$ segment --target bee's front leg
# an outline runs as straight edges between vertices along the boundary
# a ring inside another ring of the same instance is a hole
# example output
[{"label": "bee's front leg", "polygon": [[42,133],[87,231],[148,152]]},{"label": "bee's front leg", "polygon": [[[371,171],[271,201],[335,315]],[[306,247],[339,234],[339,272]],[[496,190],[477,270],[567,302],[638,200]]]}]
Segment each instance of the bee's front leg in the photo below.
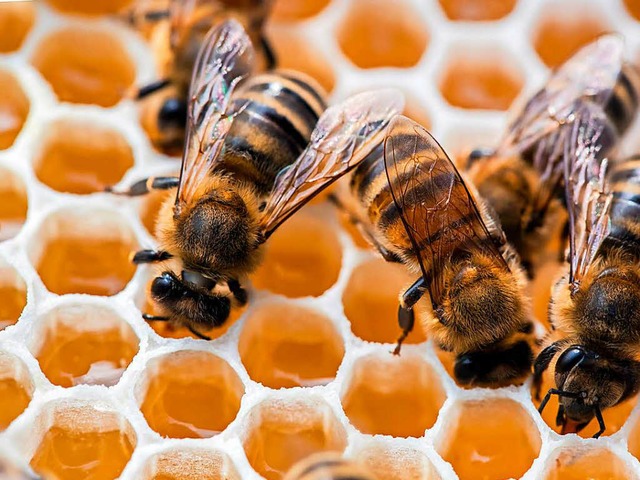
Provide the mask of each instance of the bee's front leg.
[{"label": "bee's front leg", "polygon": [[239,305],[243,306],[247,303],[248,297],[247,291],[242,287],[237,279],[230,279],[227,281],[227,285],[230,291]]}]

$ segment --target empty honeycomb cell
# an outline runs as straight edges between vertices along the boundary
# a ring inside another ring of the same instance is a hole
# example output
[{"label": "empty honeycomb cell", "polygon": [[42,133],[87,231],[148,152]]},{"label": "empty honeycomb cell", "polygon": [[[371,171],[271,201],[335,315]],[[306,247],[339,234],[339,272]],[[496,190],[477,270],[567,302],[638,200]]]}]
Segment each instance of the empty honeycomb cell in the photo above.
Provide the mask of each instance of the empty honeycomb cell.
[{"label": "empty honeycomb cell", "polygon": [[271,13],[271,18],[276,21],[289,22],[293,22],[303,20],[318,15],[332,0],[275,0]]},{"label": "empty honeycomb cell", "polygon": [[18,50],[21,46],[24,40],[33,26],[36,15],[36,7],[30,2],[16,2],[14,3],[6,3],[0,4],[0,32],[3,32],[0,36],[0,53],[9,53]]},{"label": "empty honeycomb cell", "polygon": [[557,67],[583,46],[591,42],[599,36],[610,31],[611,27],[603,20],[603,16],[594,9],[585,9],[584,4],[575,2],[546,6],[541,17],[534,28],[533,35],[533,45],[538,55],[544,64],[551,68]]},{"label": "empty honeycomb cell", "polygon": [[498,20],[509,14],[513,9],[518,0],[439,0],[440,5],[449,19],[459,21],[487,21]]},{"label": "empty honeycomb cell", "polygon": [[636,20],[640,20],[640,1],[636,0],[623,0],[623,2],[629,14],[631,14]]},{"label": "empty honeycomb cell", "polygon": [[23,91],[17,79],[9,72],[0,70],[0,91],[2,91],[2,95],[0,99],[0,150],[6,149],[12,146],[16,138],[20,132],[25,122],[30,110],[30,103],[28,98]]},{"label": "empty honeycomb cell", "polygon": [[79,304],[73,304],[59,307],[47,314],[42,320],[42,330],[37,336],[40,345],[35,353],[43,372],[53,384],[69,387],[81,384],[102,385],[111,386],[118,382],[122,374],[138,351],[138,339],[130,326],[109,308]]},{"label": "empty honeycomb cell", "polygon": [[63,119],[55,122],[47,127],[45,135],[40,144],[40,149],[34,160],[34,171],[40,181],[57,191],[79,194],[85,194],[103,191],[106,187],[119,182],[127,170],[133,166],[134,158],[131,148],[123,136],[116,131],[85,119]]},{"label": "empty honeycomb cell", "polygon": [[0,242],[14,237],[20,230],[26,219],[28,206],[28,198],[25,184],[19,177],[9,170],[4,168],[0,167],[0,198],[2,198],[2,202],[0,202]]},{"label": "empty honeycomb cell", "polygon": [[556,455],[554,459],[547,464],[547,472],[544,480],[629,480],[637,477],[625,464],[622,460],[609,450],[602,448],[581,449],[571,448],[561,449]]},{"label": "empty honeycomb cell", "polygon": [[452,465],[461,480],[494,480],[510,478],[519,478],[528,470],[539,453],[541,444],[540,436],[533,420],[519,403],[509,399],[489,398],[481,401],[466,401],[457,405],[448,419],[448,424],[436,448],[443,458]]},{"label": "empty honeycomb cell", "polygon": [[45,431],[31,460],[31,467],[44,478],[73,480],[89,479],[94,480],[111,480],[118,477],[129,460],[137,442],[134,431],[126,419],[119,414],[96,402],[89,403],[74,401],[53,406],[48,405],[38,419],[38,425],[44,424]]},{"label": "empty honeycomb cell", "polygon": [[76,208],[59,211],[46,218],[30,244],[30,257],[47,289],[55,294],[82,293],[97,295],[112,295],[121,291],[131,279],[136,268],[129,259],[131,252],[136,250],[137,243],[133,233],[120,216],[105,210],[89,210]]},{"label": "empty honeycomb cell", "polygon": [[255,287],[290,297],[319,296],[336,282],[341,268],[342,250],[336,233],[330,225],[318,216],[313,216],[308,209],[297,213],[284,223],[267,241],[265,258],[252,278]]},{"label": "empty honeycomb cell", "polygon": [[230,458],[224,453],[216,450],[194,449],[183,449],[168,450],[155,455],[147,460],[144,470],[143,480],[240,480],[240,477]]},{"label": "empty honeycomb cell", "polygon": [[247,319],[242,331],[238,346],[242,361],[252,379],[272,388],[319,385],[327,383],[333,379],[344,355],[344,348],[342,338],[329,319],[313,310],[287,303],[281,302],[268,304],[252,312]]},{"label": "empty honeycomb cell", "polygon": [[405,480],[410,479],[433,480],[439,480],[440,478],[434,467],[424,453],[410,447],[398,446],[371,445],[357,452],[356,458],[361,462],[380,480]]},{"label": "empty honeycomb cell", "polygon": [[248,429],[244,433],[243,445],[248,461],[257,472],[268,480],[279,480],[295,463],[312,454],[325,451],[333,451],[342,452],[346,446],[346,432],[327,404],[318,397],[306,396],[298,396],[295,400],[275,399],[266,400],[255,406],[249,414]]},{"label": "empty honeycomb cell", "polygon": [[[398,315],[399,295],[416,280],[407,270],[406,266],[390,263],[376,257],[362,263],[353,270],[343,294],[342,300],[345,314],[350,322],[353,333],[364,340],[382,343],[395,343],[402,332],[398,324]],[[420,343],[426,340],[424,332],[417,324],[406,340],[405,343]]]},{"label": "empty honeycomb cell", "polygon": [[337,31],[337,40],[342,51],[357,67],[364,68],[392,67],[407,68],[416,65],[426,50],[429,38],[426,26],[416,11],[404,0],[391,3],[384,0],[354,0],[345,18],[341,21]]},{"label": "empty honeycomb cell", "polygon": [[24,281],[13,267],[7,264],[4,260],[0,259],[0,331],[10,325],[16,324],[27,302],[26,293],[26,286]]},{"label": "empty honeycomb cell", "polygon": [[342,394],[342,404],[345,412],[354,426],[363,433],[392,435],[399,437],[422,437],[425,431],[433,426],[446,396],[437,374],[432,369],[421,357],[403,351],[402,356],[382,355],[370,355],[358,359],[353,366],[350,378]]},{"label": "empty honeycomb cell", "polygon": [[34,388],[26,366],[19,358],[5,352],[0,351],[0,431],[5,430],[26,408],[30,402]]},{"label": "empty honeycomb cell", "polygon": [[310,43],[300,35],[284,27],[275,25],[269,28],[269,38],[276,55],[278,62],[278,68],[295,70],[306,74],[315,79],[328,93],[334,89],[336,81],[331,63],[326,59],[313,43]]},{"label": "empty honeycomb cell", "polygon": [[463,54],[456,52],[456,57],[449,57],[448,64],[443,68],[444,72],[438,83],[440,91],[445,99],[450,105],[466,109],[501,110],[507,110],[519,93],[524,83],[523,75],[513,63],[514,59],[508,60],[505,54],[498,54],[494,52],[477,52],[471,53],[467,51]]},{"label": "empty honeycomb cell", "polygon": [[46,0],[48,4],[61,12],[69,14],[98,15],[114,14],[119,12],[133,2],[133,0],[93,0],[89,2],[82,0]]},{"label": "empty honeycomb cell", "polygon": [[49,83],[60,100],[75,103],[96,104],[105,107],[111,107],[121,100],[135,79],[135,68],[124,47],[117,38],[110,33],[93,28],[76,27],[53,32],[41,40],[32,57],[32,63]]},{"label": "empty honeycomb cell", "polygon": [[143,397],[140,408],[150,427],[164,437],[179,438],[204,438],[213,436],[224,430],[235,418],[239,410],[241,398],[244,394],[244,387],[239,377],[227,362],[217,356],[207,352],[197,351],[182,351],[153,359],[147,364]]}]

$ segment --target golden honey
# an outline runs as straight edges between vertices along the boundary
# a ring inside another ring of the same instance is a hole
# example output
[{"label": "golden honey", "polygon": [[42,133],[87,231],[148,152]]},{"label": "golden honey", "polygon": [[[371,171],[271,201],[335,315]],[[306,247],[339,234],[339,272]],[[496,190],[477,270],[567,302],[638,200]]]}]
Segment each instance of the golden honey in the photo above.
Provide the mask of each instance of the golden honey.
[{"label": "golden honey", "polygon": [[276,303],[261,307],[250,315],[243,328],[238,347],[243,364],[252,379],[272,388],[321,385],[333,380],[344,355],[344,348],[342,338],[329,319],[312,310],[282,303]]},{"label": "golden honey", "polygon": [[516,0],[439,0],[440,5],[449,19],[453,20],[470,21],[487,21],[498,20],[507,15],[512,11],[516,3]]},{"label": "golden honey", "polygon": [[216,450],[202,449],[173,449],[153,456],[146,464],[144,480],[241,480],[230,458],[225,454]]},{"label": "golden honey", "polygon": [[19,2],[15,3],[4,3],[0,4],[0,32],[3,32],[0,36],[0,53],[8,53],[13,52],[19,49],[34,23],[36,10],[33,4],[29,2]]},{"label": "golden honey", "polygon": [[26,366],[22,361],[12,355],[0,351],[0,432],[6,429],[27,407],[30,402],[34,388],[29,376]]},{"label": "golden honey", "polygon": [[120,101],[132,85],[135,78],[135,68],[121,42],[107,32],[92,28],[77,28],[58,30],[42,40],[32,57],[31,61],[49,83],[60,100],[65,102],[95,104],[105,107],[111,107]]},{"label": "golden honey", "polygon": [[62,12],[71,14],[100,15],[113,14],[118,12],[132,3],[132,0],[93,0],[89,2],[82,0],[45,0],[53,7]]},{"label": "golden honey", "polygon": [[435,469],[427,457],[422,453],[409,447],[399,446],[391,446],[387,447],[381,445],[372,445],[364,449],[357,452],[356,458],[372,472],[378,479],[391,480],[405,480],[410,479],[433,480],[439,480],[440,478]]},{"label": "golden honey", "polygon": [[58,191],[79,194],[85,194],[102,191],[107,187],[116,184],[134,163],[133,152],[125,139],[117,132],[83,120],[65,120],[59,121],[48,127],[47,132],[34,163],[35,174],[41,182]]},{"label": "golden honey", "polygon": [[636,20],[640,20],[640,1],[636,0],[623,0],[624,5],[629,14],[633,16]]},{"label": "golden honey", "polygon": [[213,436],[224,430],[236,417],[244,391],[242,383],[236,373],[224,360],[210,353],[194,351],[182,351],[152,360],[146,369],[148,382],[140,408],[150,427],[164,437],[179,438],[204,438]]},{"label": "golden honey", "polygon": [[28,207],[28,201],[26,188],[22,180],[15,174],[9,170],[4,168],[0,168],[0,197],[2,200],[0,203],[0,241],[7,240],[17,235],[26,219]]},{"label": "golden honey", "polygon": [[0,150],[6,149],[12,146],[16,138],[20,132],[29,112],[30,106],[29,100],[23,91],[17,79],[10,73],[6,71],[0,71],[0,89],[3,93],[0,99],[0,137]]},{"label": "golden honey", "polygon": [[10,266],[0,260],[0,331],[8,326],[16,323],[26,305],[27,300],[26,295],[26,285],[15,270]]},{"label": "golden honey", "polygon": [[631,475],[628,469],[620,458],[607,449],[592,449],[584,451],[573,449],[567,449],[556,456],[556,458],[550,462],[549,470],[544,478],[546,480],[627,480],[635,477]]},{"label": "golden honey", "polygon": [[156,190],[147,195],[141,202],[140,211],[140,217],[143,224],[146,229],[151,235],[155,235],[155,231],[156,223],[161,206],[170,193],[166,191]]},{"label": "golden honey", "polygon": [[306,19],[318,15],[323,9],[329,5],[330,0],[275,0],[271,14],[271,18],[275,21],[282,22],[292,22]]},{"label": "golden honey", "polygon": [[628,449],[631,454],[640,460],[640,423],[637,419],[633,425],[630,431],[628,438]]},{"label": "golden honey", "polygon": [[449,419],[448,433],[437,448],[441,456],[452,465],[461,480],[500,480],[508,478],[519,478],[528,470],[539,453],[541,440],[533,421],[522,407],[513,400],[490,398],[482,401],[467,401],[458,406],[458,410]]}]

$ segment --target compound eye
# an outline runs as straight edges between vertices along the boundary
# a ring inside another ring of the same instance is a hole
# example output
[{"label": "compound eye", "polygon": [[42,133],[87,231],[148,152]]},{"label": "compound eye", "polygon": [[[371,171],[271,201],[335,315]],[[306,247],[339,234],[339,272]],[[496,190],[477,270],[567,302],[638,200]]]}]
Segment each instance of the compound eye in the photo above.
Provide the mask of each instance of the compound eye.
[{"label": "compound eye", "polygon": [[181,128],[185,127],[187,114],[186,103],[176,98],[168,98],[164,103],[161,108],[158,115],[158,121],[161,129],[170,128]]},{"label": "compound eye", "polygon": [[169,295],[172,290],[173,286],[173,279],[170,275],[165,272],[160,276],[155,278],[152,283],[151,288],[151,293],[154,298],[159,299],[163,298]]},{"label": "compound eye", "polygon": [[573,346],[563,352],[559,358],[556,364],[555,368],[557,373],[567,373],[580,363],[586,358],[586,353],[582,347],[577,346]]}]

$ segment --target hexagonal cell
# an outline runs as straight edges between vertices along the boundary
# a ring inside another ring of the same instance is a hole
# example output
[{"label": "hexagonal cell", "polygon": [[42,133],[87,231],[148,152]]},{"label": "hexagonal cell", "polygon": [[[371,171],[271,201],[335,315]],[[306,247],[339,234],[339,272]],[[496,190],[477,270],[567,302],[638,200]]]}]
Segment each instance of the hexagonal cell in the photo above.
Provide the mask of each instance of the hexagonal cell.
[{"label": "hexagonal cell", "polygon": [[28,98],[23,91],[21,85],[15,76],[9,72],[0,70],[0,90],[3,94],[0,100],[0,118],[2,121],[0,124],[0,150],[7,149],[12,146],[16,138],[20,132],[25,122],[30,110],[30,103]]},{"label": "hexagonal cell", "polygon": [[274,21],[293,22],[306,19],[317,15],[329,4],[331,0],[276,0],[272,8],[271,17]]},{"label": "hexagonal cell", "polygon": [[49,83],[61,101],[76,103],[96,104],[105,107],[111,107],[121,100],[135,79],[135,67],[122,44],[113,34],[93,28],[76,27],[55,31],[41,40],[32,57],[32,63]]},{"label": "hexagonal cell", "polygon": [[52,405],[47,405],[37,420],[37,425],[45,431],[31,460],[31,466],[39,474],[46,478],[63,478],[67,480],[77,480],[86,479],[105,480],[117,478],[129,460],[137,442],[136,434],[127,420],[108,406],[93,402],[68,401]]},{"label": "hexagonal cell", "polygon": [[142,480],[240,480],[240,476],[228,455],[221,451],[205,449],[189,449],[183,448],[164,451],[149,458],[145,464]]},{"label": "hexagonal cell", "polygon": [[439,0],[440,5],[448,18],[455,21],[489,21],[498,20],[508,15],[514,9],[517,0]]},{"label": "hexagonal cell", "polygon": [[512,400],[503,398],[491,398],[481,401],[466,401],[457,405],[449,416],[449,423],[443,437],[439,439],[436,448],[442,457],[451,464],[461,480],[468,480],[482,478],[486,480],[495,480],[509,478],[520,478],[531,466],[540,451],[541,443],[540,435],[532,419],[520,404]]},{"label": "hexagonal cell", "polygon": [[134,1],[132,0],[95,0],[88,2],[81,0],[47,0],[47,3],[61,12],[69,14],[98,15],[114,14],[117,13]]},{"label": "hexagonal cell", "polygon": [[41,330],[35,337],[38,344],[33,350],[44,374],[53,384],[68,387],[83,384],[112,386],[118,382],[122,374],[138,351],[139,340],[130,326],[114,311],[109,308],[97,305],[73,304],[59,307],[48,313],[41,321]]},{"label": "hexagonal cell", "polygon": [[429,38],[426,25],[422,21],[419,14],[404,0],[391,3],[384,0],[354,0],[345,18],[341,21],[337,31],[337,40],[342,51],[355,65],[361,68],[395,67],[402,68],[408,68],[416,65],[426,50]]},{"label": "hexagonal cell", "polygon": [[10,325],[16,324],[27,302],[26,293],[26,284],[17,271],[2,259],[0,257],[0,331]]},{"label": "hexagonal cell", "polygon": [[[624,424],[637,402],[637,396],[625,401],[614,407],[603,410],[602,412],[606,427],[605,432],[601,435],[606,436],[616,433]],[[552,395],[542,414],[542,418],[549,427],[560,434],[562,426],[556,426],[556,418],[558,411],[558,396]],[[557,388],[553,379],[555,367],[555,362],[554,360],[543,376],[543,380],[540,391],[540,397],[543,398],[549,388]],[[595,419],[577,434],[584,438],[590,438],[600,429]],[[532,401],[537,408],[540,404],[540,400],[536,399],[532,391]]]},{"label": "hexagonal cell", "polygon": [[244,391],[244,387],[240,379],[231,366],[220,357],[204,351],[181,351],[152,359],[147,365],[145,372],[146,377],[140,391],[141,401],[141,410],[150,427],[164,437],[179,438],[205,438],[213,436],[224,430],[236,417]]},{"label": "hexagonal cell", "polygon": [[623,3],[628,13],[635,19],[640,21],[640,3],[636,0],[623,0]]},{"label": "hexagonal cell", "polygon": [[440,92],[448,103],[453,106],[466,109],[507,110],[519,93],[524,83],[524,78],[516,63],[515,59],[508,59],[509,55],[504,52],[498,52],[495,48],[484,50],[477,50],[471,51],[466,48],[449,52],[448,61],[443,70],[443,74],[438,83]]},{"label": "hexagonal cell", "polygon": [[638,477],[625,464],[621,459],[608,449],[592,448],[574,448],[561,449],[552,461],[548,462],[545,480],[581,480],[585,479],[594,480],[628,480]]},{"label": "hexagonal cell", "polygon": [[137,242],[132,231],[119,215],[111,211],[76,208],[58,211],[46,218],[38,232],[31,240],[29,248],[30,257],[47,289],[55,294],[82,293],[97,295],[113,295],[121,291],[131,279],[136,268],[129,259],[131,252],[136,250]]},{"label": "hexagonal cell", "polygon": [[382,355],[369,355],[356,360],[349,379],[342,393],[342,405],[352,424],[361,432],[371,434],[384,434],[399,437],[421,437],[435,422],[446,395],[438,377],[429,364],[416,355],[403,352],[402,356]]},{"label": "hexagonal cell", "polygon": [[243,443],[245,452],[249,462],[254,469],[268,480],[279,480],[297,462],[314,453],[326,451],[342,452],[347,444],[346,432],[327,404],[318,396],[299,396],[295,399],[271,399],[261,402],[252,409],[248,416],[248,428],[244,433]]},{"label": "hexagonal cell", "polygon": [[133,166],[134,160],[132,149],[120,133],[112,129],[84,119],[61,119],[46,127],[44,137],[40,143],[39,151],[34,158],[34,170],[37,177],[41,182],[58,191],[79,194],[85,194],[103,191],[106,187],[119,182],[127,170]]},{"label": "hexagonal cell", "polygon": [[30,402],[34,389],[29,373],[25,364],[17,357],[11,354],[0,351],[0,431],[5,430],[27,407]]},{"label": "hexagonal cell", "polygon": [[319,296],[332,286],[337,280],[341,268],[342,256],[342,249],[336,233],[333,228],[320,218],[311,214],[312,209],[303,209],[284,223],[269,239],[266,244],[266,254],[261,265],[252,277],[252,281],[255,287],[290,297]]},{"label": "hexagonal cell", "polygon": [[313,44],[311,44],[296,32],[281,26],[271,25],[269,29],[269,39],[277,57],[278,61],[278,68],[289,69],[295,70],[306,74],[314,79],[329,93],[335,88],[336,79],[331,64]]},{"label": "hexagonal cell", "polygon": [[611,27],[604,21],[604,16],[594,8],[585,9],[581,2],[563,2],[562,4],[548,5],[544,8],[542,16],[538,20],[533,32],[532,43],[538,55],[544,64],[551,68],[559,66],[581,47],[591,42],[604,33],[611,31]]},{"label": "hexagonal cell", "polygon": [[0,166],[0,198],[2,198],[0,205],[0,242],[14,237],[20,230],[26,219],[28,207],[28,200],[26,187],[22,179],[10,170]]},{"label": "hexagonal cell", "polygon": [[3,33],[0,37],[0,53],[10,53],[18,50],[34,24],[36,15],[36,7],[30,2],[17,2],[15,3],[6,3],[0,4],[0,31]]},{"label": "hexagonal cell", "polygon": [[327,383],[333,379],[342,360],[344,353],[343,341],[339,333],[328,318],[313,310],[283,302],[266,304],[250,314],[242,330],[238,347],[242,361],[252,379],[272,388],[319,385]]},{"label": "hexagonal cell", "polygon": [[[393,264],[376,257],[362,263],[353,270],[343,294],[342,300],[345,314],[350,322],[353,333],[364,340],[381,343],[395,343],[402,332],[398,324],[398,310],[399,294],[415,280],[403,265]],[[426,341],[424,330],[417,324],[404,343],[420,343]]]},{"label": "hexagonal cell", "polygon": [[394,445],[372,444],[358,451],[356,457],[380,479],[389,480],[423,479],[428,480],[439,480],[440,478],[432,463],[429,460],[426,455],[418,450],[409,447]]}]

